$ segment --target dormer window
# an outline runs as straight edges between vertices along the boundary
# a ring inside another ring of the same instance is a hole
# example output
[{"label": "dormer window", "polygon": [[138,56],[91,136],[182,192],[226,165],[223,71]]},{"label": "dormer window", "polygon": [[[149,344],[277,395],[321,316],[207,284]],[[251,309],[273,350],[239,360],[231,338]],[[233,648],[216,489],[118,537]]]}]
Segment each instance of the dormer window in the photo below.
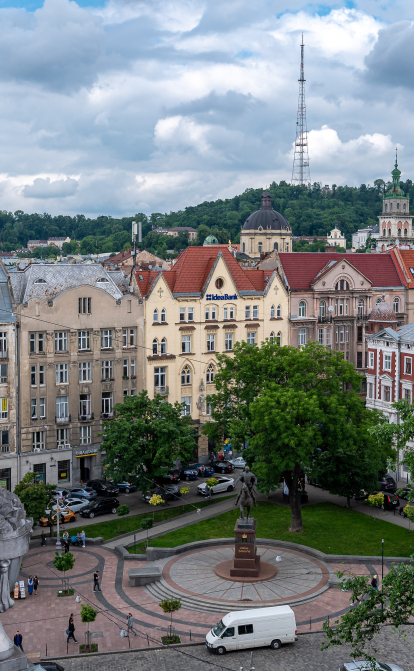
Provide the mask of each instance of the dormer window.
[{"label": "dormer window", "polygon": [[106,278],[104,277],[97,279],[97,283],[107,283],[110,281]]},{"label": "dormer window", "polygon": [[34,281],[35,284],[45,284],[47,283],[45,279],[41,278],[38,279]]}]

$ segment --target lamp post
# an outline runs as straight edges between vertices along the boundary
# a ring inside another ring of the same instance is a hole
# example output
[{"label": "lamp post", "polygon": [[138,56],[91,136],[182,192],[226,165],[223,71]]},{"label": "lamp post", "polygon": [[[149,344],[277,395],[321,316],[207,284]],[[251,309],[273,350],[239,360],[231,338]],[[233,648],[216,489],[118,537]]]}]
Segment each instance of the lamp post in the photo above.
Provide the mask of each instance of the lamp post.
[{"label": "lamp post", "polygon": [[[383,592],[383,586],[384,568],[384,539],[382,539],[382,565],[381,584],[381,592]],[[383,610],[384,605],[383,603],[383,599],[381,599],[381,609]]]},{"label": "lamp post", "polygon": [[59,530],[60,514],[59,495],[57,495],[57,505],[56,509],[57,525],[57,533],[56,548],[56,552],[57,550],[59,556],[61,556],[61,549],[60,534]]}]

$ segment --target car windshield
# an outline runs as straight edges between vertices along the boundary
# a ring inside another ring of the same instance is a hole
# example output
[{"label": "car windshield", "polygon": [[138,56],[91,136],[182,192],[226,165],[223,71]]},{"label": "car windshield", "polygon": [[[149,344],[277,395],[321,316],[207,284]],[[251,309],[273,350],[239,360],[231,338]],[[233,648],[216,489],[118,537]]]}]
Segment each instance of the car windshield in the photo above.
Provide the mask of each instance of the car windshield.
[{"label": "car windshield", "polygon": [[90,487],[86,487],[82,490],[88,492],[92,492],[94,491],[93,488]]},{"label": "car windshield", "polygon": [[218,637],[223,633],[226,628],[221,619],[220,622],[212,629],[212,633],[216,636]]},{"label": "car windshield", "polygon": [[91,502],[88,506],[90,508],[95,508],[100,504],[98,503],[100,502],[95,501]]}]

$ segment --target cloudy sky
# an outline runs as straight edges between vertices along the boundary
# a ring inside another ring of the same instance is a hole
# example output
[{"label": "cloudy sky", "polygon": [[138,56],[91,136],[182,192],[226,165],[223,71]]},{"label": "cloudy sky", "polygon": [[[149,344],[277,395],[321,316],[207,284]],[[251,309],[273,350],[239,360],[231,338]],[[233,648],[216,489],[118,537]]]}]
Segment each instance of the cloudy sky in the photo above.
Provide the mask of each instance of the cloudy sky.
[{"label": "cloudy sky", "polygon": [[389,176],[397,144],[403,177],[414,177],[414,43],[413,4],[407,0],[360,0],[308,5],[298,0],[112,0],[98,0],[0,0],[0,209],[88,215],[166,212],[208,200],[230,197],[249,187],[260,187],[284,179],[290,182],[297,107],[301,32],[304,31],[307,114],[312,182],[358,185]]}]

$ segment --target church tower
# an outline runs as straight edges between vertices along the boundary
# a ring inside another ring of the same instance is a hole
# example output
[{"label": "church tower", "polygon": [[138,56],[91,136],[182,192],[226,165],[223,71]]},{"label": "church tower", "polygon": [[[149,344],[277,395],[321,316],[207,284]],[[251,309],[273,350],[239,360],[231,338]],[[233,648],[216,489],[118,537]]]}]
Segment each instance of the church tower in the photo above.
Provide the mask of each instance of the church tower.
[{"label": "church tower", "polygon": [[392,186],[383,197],[383,205],[382,212],[379,216],[379,237],[377,240],[377,251],[382,251],[396,244],[405,245],[414,245],[414,235],[412,225],[413,216],[409,212],[409,198],[400,187],[400,182],[401,172],[398,167],[397,158],[396,154],[395,166],[391,173],[392,177]]}]

